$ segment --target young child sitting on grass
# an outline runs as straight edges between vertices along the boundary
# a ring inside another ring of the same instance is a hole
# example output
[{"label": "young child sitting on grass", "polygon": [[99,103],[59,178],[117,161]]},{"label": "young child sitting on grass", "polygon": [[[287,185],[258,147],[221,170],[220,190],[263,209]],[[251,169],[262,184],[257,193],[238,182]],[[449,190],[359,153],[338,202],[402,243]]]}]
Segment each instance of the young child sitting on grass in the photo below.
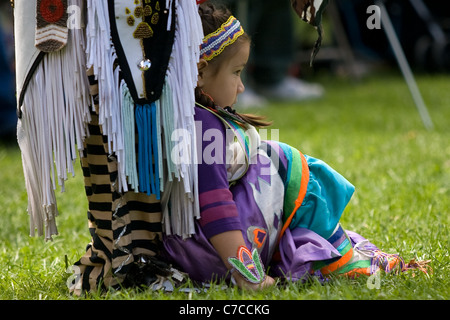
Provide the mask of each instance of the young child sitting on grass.
[{"label": "young child sitting on grass", "polygon": [[[352,276],[360,274],[371,275],[381,269],[389,273],[395,266],[402,270],[408,267],[398,255],[385,253],[356,233],[344,230],[339,222],[340,218],[354,191],[354,186],[324,162],[303,154],[292,146],[275,141],[261,141],[255,127],[263,128],[269,125],[262,117],[236,112],[232,107],[245,88],[241,80],[241,74],[248,60],[250,51],[250,39],[236,18],[227,10],[206,3],[199,6],[205,36],[201,49],[198,84],[196,91],[196,123],[202,126],[197,130],[203,139],[198,154],[199,194],[201,217],[196,223],[196,234],[186,240],[176,236],[164,236],[164,257],[189,275],[195,281],[207,282],[214,278],[227,278],[242,288],[257,289],[275,284],[274,277],[281,277],[295,282],[313,274],[323,276],[334,274]],[[231,131],[234,138],[229,139]]]}]

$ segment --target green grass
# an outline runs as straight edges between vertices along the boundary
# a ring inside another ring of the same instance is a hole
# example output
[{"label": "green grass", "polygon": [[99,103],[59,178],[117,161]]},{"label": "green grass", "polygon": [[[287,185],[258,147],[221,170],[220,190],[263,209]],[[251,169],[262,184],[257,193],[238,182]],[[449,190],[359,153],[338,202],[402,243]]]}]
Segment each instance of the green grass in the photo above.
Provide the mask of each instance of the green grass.
[{"label": "green grass", "polygon": [[[418,83],[435,125],[433,132],[425,130],[404,80],[399,75],[381,74],[356,82],[330,77],[316,79],[326,87],[324,99],[296,104],[275,102],[265,109],[249,110],[267,115],[274,123],[272,129],[279,129],[279,139],[298,148],[305,153],[324,160],[350,180],[357,190],[342,218],[344,228],[358,232],[385,251],[400,254],[406,259],[430,259],[434,274],[416,273],[414,277],[408,272],[398,276],[382,274],[380,289],[369,289],[364,277],[354,280],[338,278],[321,285],[315,281],[251,293],[231,288],[223,290],[218,284],[206,292],[186,294],[182,292],[167,293],[133,290],[123,290],[102,294],[91,294],[81,299],[258,299],[269,300],[306,299],[432,299],[449,300],[449,277],[450,149],[450,76],[417,76]],[[89,240],[86,215],[87,203],[85,198],[81,171],[78,163],[76,176],[67,181],[65,193],[57,193],[60,216],[57,220],[60,234],[51,242],[29,237],[26,193],[24,185],[20,153],[16,145],[4,143],[0,145],[0,203],[2,208],[0,230],[0,299],[80,299],[69,295],[65,282],[67,278],[65,259],[66,254],[70,264],[78,260]]]}]

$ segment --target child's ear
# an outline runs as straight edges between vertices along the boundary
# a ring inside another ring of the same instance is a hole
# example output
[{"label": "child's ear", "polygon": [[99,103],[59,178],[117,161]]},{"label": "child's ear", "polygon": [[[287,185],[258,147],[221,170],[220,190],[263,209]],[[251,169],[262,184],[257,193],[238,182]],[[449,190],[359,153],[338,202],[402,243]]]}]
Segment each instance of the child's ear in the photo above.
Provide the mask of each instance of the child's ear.
[{"label": "child's ear", "polygon": [[197,65],[198,69],[198,81],[197,85],[198,87],[202,87],[204,83],[204,73],[205,69],[208,65],[208,62],[204,59],[200,59]]}]

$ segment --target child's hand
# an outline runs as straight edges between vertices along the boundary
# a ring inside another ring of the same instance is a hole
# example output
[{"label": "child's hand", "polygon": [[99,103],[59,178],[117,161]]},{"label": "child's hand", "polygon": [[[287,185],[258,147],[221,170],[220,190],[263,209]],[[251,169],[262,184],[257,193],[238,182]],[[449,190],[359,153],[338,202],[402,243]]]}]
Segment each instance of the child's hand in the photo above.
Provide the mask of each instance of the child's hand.
[{"label": "child's hand", "polygon": [[242,289],[259,290],[271,286],[275,284],[275,280],[271,277],[267,275],[262,283],[256,284],[250,282],[244,279],[242,275],[237,272],[233,272],[233,276],[238,287]]},{"label": "child's hand", "polygon": [[[246,245],[241,230],[233,230],[218,234],[210,238],[212,244],[228,269],[232,268],[228,261],[228,257],[233,257],[238,249],[239,248]],[[232,273],[238,287],[244,289],[258,290],[266,287],[274,285],[275,281],[272,277],[266,275],[265,279],[262,283],[256,284],[250,282],[245,279],[238,271]]]}]

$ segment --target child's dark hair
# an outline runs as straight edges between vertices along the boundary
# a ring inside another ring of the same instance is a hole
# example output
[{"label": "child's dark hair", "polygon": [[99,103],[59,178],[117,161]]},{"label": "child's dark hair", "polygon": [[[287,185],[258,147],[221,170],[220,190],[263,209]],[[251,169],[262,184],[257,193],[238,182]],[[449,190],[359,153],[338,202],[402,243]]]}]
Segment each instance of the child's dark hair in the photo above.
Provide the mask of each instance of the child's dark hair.
[{"label": "child's dark hair", "polygon": [[[217,7],[212,4],[207,2],[200,5],[199,8],[199,13],[202,21],[203,31],[205,36],[217,30],[222,24],[226,22],[231,15],[231,12],[224,6]],[[232,44],[226,47],[223,52],[211,60],[210,59],[208,68],[218,68],[222,62],[237,52],[237,49],[240,44],[251,41],[248,34],[244,33]],[[266,121],[264,116],[262,116],[251,114],[241,114],[234,110],[232,111],[246,123],[256,127],[266,127],[271,125],[271,122]],[[217,109],[223,107],[231,107],[229,106],[217,106],[209,95],[205,94],[198,86],[195,90],[195,94],[196,102],[206,107]]]}]

